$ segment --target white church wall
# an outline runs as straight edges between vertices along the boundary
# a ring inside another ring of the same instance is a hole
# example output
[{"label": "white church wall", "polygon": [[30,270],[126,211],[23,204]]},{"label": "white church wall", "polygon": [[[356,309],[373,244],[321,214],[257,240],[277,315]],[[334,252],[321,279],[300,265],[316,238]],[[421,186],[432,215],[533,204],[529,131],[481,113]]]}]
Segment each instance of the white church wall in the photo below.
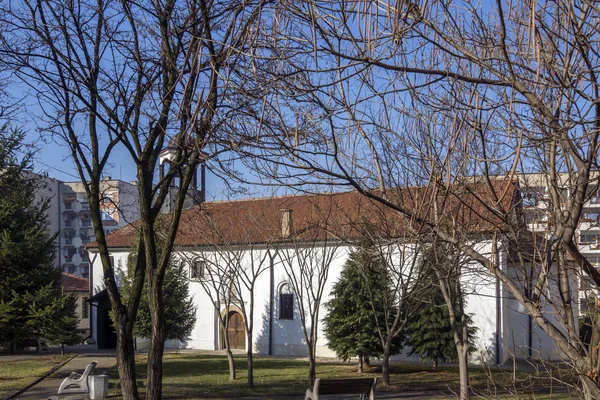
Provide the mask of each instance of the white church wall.
[{"label": "white church wall", "polygon": [[[472,314],[473,324],[478,328],[476,350],[472,357],[472,361],[496,363],[496,348],[500,349],[500,363],[505,362],[516,347],[523,354],[529,349],[524,347],[528,329],[528,317],[514,299],[510,299],[503,287],[498,287],[495,279],[477,263],[469,263],[462,278],[465,289],[467,304],[466,312]],[[261,272],[256,279],[254,289],[254,328],[252,344],[246,342],[246,347],[252,345],[254,351],[260,354],[268,354],[270,349],[272,355],[306,356],[307,350],[300,316],[298,298],[294,297],[293,320],[279,319],[279,290],[282,284],[289,281],[281,257],[272,250],[257,247],[251,251],[244,251],[238,261],[248,269],[252,259],[262,261]],[[189,292],[197,306],[197,319],[193,331],[185,342],[168,342],[167,347],[211,350],[220,349],[222,340],[217,315],[225,309],[216,310],[199,280],[189,280]],[[336,256],[331,264],[320,307],[317,346],[317,357],[335,357],[334,353],[327,346],[323,322],[327,311],[325,306],[334,283],[338,280],[344,265],[352,250],[351,246],[340,246]],[[552,341],[533,324],[533,344],[542,358],[560,359],[560,354],[555,352]],[[188,263],[188,277],[190,261],[199,256],[217,263],[220,256],[217,252],[206,250],[186,251],[178,254],[179,261]],[[102,281],[102,270],[99,258],[91,253],[92,263],[93,295],[104,288]],[[128,254],[127,250],[111,251],[117,270],[124,271]],[[233,302],[231,309],[244,305],[249,312],[250,302],[250,293],[242,284],[240,296],[244,303]],[[501,307],[500,324],[501,343],[496,347],[497,323],[497,307],[499,303]],[[476,246],[482,254],[491,255],[491,242],[482,242]],[[419,361],[414,357],[408,357],[406,348],[404,353],[394,357],[395,360]],[[272,315],[272,331],[269,335],[269,316],[271,296],[273,296]],[[497,303],[496,289],[501,288],[501,301]],[[138,348],[144,345],[144,340],[138,339]],[[273,282],[271,283],[271,261],[273,266]],[[405,263],[410,261],[410,257],[406,255]],[[92,306],[92,318],[96,309]],[[224,267],[225,262],[221,260],[220,266]]]}]

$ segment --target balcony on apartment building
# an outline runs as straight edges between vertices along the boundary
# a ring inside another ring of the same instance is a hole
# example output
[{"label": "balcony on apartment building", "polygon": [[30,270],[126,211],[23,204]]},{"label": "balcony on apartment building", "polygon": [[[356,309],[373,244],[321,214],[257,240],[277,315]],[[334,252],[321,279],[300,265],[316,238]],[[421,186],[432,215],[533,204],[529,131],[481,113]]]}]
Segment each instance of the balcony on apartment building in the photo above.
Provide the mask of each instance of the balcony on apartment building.
[{"label": "balcony on apartment building", "polygon": [[82,218],[85,218],[90,216],[90,207],[88,202],[82,202],[78,211],[78,215]]},{"label": "balcony on apartment building", "polygon": [[65,220],[72,219],[76,217],[76,212],[72,209],[63,209],[61,212],[61,214]]},{"label": "balcony on apartment building", "polygon": [[82,228],[92,228],[93,226],[92,222],[90,218],[80,218],[79,221],[79,227]]},{"label": "balcony on apartment building", "polygon": [[74,231],[76,227],[75,220],[71,219],[69,219],[63,221],[63,230],[66,232]]},{"label": "balcony on apartment building", "polygon": [[72,263],[65,263],[63,266],[65,272],[69,273],[70,274],[75,274],[77,269],[76,265]]},{"label": "balcony on apartment building", "polygon": [[80,256],[82,260],[87,260],[88,258],[88,254],[86,249],[83,246],[78,249],[79,256]]},{"label": "balcony on apartment building", "polygon": [[80,263],[78,267],[80,273],[82,277],[87,278],[89,278],[89,263],[85,262],[87,263]]}]

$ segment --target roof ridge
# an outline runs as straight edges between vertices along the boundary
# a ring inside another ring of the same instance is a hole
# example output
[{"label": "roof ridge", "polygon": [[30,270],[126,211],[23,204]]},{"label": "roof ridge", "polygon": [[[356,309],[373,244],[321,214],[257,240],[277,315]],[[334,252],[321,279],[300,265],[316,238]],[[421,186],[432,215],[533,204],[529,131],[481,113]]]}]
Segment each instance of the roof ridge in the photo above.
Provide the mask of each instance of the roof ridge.
[{"label": "roof ridge", "polygon": [[68,276],[68,277],[77,278],[77,279],[89,281],[89,279],[84,277],[72,274],[66,272],[62,272],[62,274]]},{"label": "roof ridge", "polygon": [[283,195],[275,196],[270,196],[266,195],[263,197],[250,197],[238,199],[227,199],[208,201],[201,203],[205,205],[216,204],[231,203],[247,201],[259,201],[279,199],[289,198],[310,197],[325,196],[329,196],[347,194],[358,193],[358,190],[350,190],[352,191],[335,192],[313,193],[299,193]]}]

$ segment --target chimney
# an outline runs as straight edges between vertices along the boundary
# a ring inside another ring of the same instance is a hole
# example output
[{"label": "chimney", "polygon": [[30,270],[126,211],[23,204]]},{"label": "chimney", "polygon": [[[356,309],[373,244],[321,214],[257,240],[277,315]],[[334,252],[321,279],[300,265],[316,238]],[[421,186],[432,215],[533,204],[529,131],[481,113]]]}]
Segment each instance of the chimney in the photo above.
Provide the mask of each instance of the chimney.
[{"label": "chimney", "polygon": [[282,209],[281,211],[282,215],[281,222],[281,234],[283,238],[288,238],[291,236],[292,224],[292,210],[290,209]]},{"label": "chimney", "polygon": [[110,176],[105,176],[104,180],[107,181],[113,180],[112,179],[112,177]]},{"label": "chimney", "polygon": [[133,185],[137,185],[137,180],[133,180],[129,182],[131,183],[129,184]]}]

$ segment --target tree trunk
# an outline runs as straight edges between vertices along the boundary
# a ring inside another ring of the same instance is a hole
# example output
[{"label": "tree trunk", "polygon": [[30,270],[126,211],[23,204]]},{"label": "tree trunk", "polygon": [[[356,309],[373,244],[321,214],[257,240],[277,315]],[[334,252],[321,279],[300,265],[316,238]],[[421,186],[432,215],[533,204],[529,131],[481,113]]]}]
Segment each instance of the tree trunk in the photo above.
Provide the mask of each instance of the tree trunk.
[{"label": "tree trunk", "polygon": [[236,379],[236,373],[235,364],[232,352],[231,352],[226,343],[226,353],[228,361],[229,371],[229,380],[232,381]]},{"label": "tree trunk", "polygon": [[588,348],[589,354],[586,365],[591,366],[588,373],[580,374],[580,380],[584,398],[587,400],[596,399],[600,399],[600,389],[598,379],[594,380],[589,376],[598,376],[598,365],[600,365],[600,319],[598,315],[597,305],[594,309],[595,312],[593,316],[592,331]]},{"label": "tree trunk", "polygon": [[361,355],[359,355],[358,372],[360,374],[364,373],[363,372],[363,356]]},{"label": "tree trunk", "polygon": [[65,352],[64,351],[64,344],[61,344],[61,356],[64,356]]},{"label": "tree trunk", "polygon": [[153,281],[149,288],[148,293],[152,327],[152,333],[148,353],[147,376],[147,385],[146,400],[160,400],[162,396],[162,362],[164,350],[165,335],[164,322],[164,304],[162,296],[162,282],[152,279]]},{"label": "tree trunk", "polygon": [[126,330],[123,322],[117,322],[117,338],[116,357],[121,393],[123,399],[132,400],[139,400],[140,398],[137,385],[135,367],[135,355],[132,337],[129,337],[125,332]]},{"label": "tree trunk", "polygon": [[314,351],[310,350],[309,351],[309,371],[308,375],[309,387],[313,387],[316,377],[316,364],[315,355]]},{"label": "tree trunk", "polygon": [[596,400],[600,399],[600,388],[598,387],[598,383],[586,375],[581,375],[580,378],[583,394],[583,398],[586,400]]},{"label": "tree trunk", "polygon": [[459,400],[469,400],[470,398],[469,384],[468,359],[468,347],[462,344],[457,345],[457,349],[459,366],[460,383]]},{"label": "tree trunk", "polygon": [[[231,349],[229,338],[227,332],[228,331],[229,319],[226,312],[225,323],[220,316],[220,323],[221,327],[224,346],[226,354],[228,360],[229,374],[229,380],[232,381],[236,379],[236,374],[235,363]],[[217,307],[218,311],[220,307]],[[229,306],[226,307],[228,310]]]},{"label": "tree trunk", "polygon": [[388,338],[385,343],[383,351],[382,364],[382,374],[383,386],[385,387],[389,386],[389,360],[391,351],[391,347],[392,339]]},{"label": "tree trunk", "polygon": [[253,363],[252,334],[248,331],[247,338],[248,336],[247,353],[247,362],[248,378],[247,383],[248,387],[253,387]]}]

